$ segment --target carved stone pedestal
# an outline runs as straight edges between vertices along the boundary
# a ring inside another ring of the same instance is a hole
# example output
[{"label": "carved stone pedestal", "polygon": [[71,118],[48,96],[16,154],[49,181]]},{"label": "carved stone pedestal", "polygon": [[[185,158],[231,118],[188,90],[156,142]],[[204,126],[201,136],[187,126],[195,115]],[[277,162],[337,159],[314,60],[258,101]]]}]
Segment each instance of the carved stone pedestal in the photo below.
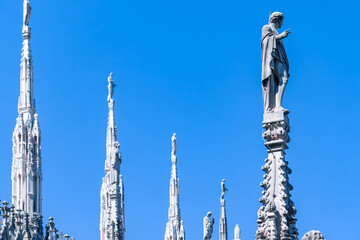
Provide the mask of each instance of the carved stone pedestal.
[{"label": "carved stone pedestal", "polygon": [[291,174],[291,170],[288,166],[288,163],[285,159],[287,143],[291,141],[288,134],[290,130],[288,113],[280,111],[278,112],[266,112],[263,116],[263,139],[267,148],[268,156],[262,169],[265,173],[263,182],[259,185],[264,189],[260,201],[263,205],[258,212],[258,229],[256,235],[256,239],[278,240],[294,240],[298,239],[298,234],[296,226],[296,210],[293,203],[290,198],[291,196],[290,192],[293,188],[289,181],[289,174]]}]

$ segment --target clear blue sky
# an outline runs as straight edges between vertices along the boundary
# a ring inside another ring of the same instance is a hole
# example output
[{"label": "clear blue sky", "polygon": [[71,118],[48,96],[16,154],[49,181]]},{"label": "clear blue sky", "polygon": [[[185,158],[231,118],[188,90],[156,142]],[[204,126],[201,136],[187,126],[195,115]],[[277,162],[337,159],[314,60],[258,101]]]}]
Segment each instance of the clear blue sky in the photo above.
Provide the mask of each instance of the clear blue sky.
[{"label": "clear blue sky", "polygon": [[[285,44],[289,59],[291,76],[284,99],[284,106],[290,110],[291,136],[287,158],[293,171],[290,181],[294,187],[292,194],[296,206],[300,236],[312,229],[320,229],[328,240],[349,239],[359,240],[358,228],[360,223],[358,201],[360,197],[358,127],[360,121],[359,30],[360,1],[238,1],[209,1],[79,0],[44,1],[30,0],[33,7],[31,24],[33,31],[32,43],[34,60],[35,95],[42,133],[43,179],[43,214],[46,220],[51,214],[55,219],[57,228],[79,239],[99,239],[100,187],[104,171],[106,126],[107,122],[107,76],[111,71],[118,86],[115,93],[118,134],[123,156],[122,170],[125,186],[126,240],[151,239],[163,239],[167,220],[171,143],[170,138],[173,132],[178,133],[178,147],[181,205],[187,239],[193,240],[202,238],[202,220],[207,211],[212,211],[218,220],[220,209],[220,181],[227,178],[227,208],[229,239],[233,239],[233,228],[237,222],[242,230],[242,239],[254,239],[263,172],[261,168],[267,155],[261,136],[262,127],[261,66],[260,47],[261,27],[268,22],[269,11],[282,11],[285,16],[283,29],[292,28],[292,32]],[[21,46],[22,0],[0,2],[0,82],[0,127],[0,199],[11,200],[11,189],[12,133],[17,115]],[[218,221],[213,238],[218,239]]]}]

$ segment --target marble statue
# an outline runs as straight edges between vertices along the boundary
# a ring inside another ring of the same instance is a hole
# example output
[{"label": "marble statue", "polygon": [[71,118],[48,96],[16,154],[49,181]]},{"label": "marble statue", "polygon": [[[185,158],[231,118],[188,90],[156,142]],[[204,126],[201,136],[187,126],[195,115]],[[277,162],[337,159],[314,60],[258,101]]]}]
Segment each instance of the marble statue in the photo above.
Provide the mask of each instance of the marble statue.
[{"label": "marble statue", "polygon": [[280,34],[276,31],[282,26],[284,17],[282,13],[278,12],[275,12],[270,15],[269,23],[262,28],[261,48],[262,50],[262,80],[263,100],[265,113],[266,112],[282,111],[287,112],[289,111],[282,107],[282,100],[289,76],[289,65],[284,46],[282,40],[290,35],[290,28]]},{"label": "marble statue", "polygon": [[221,185],[222,194],[221,195],[221,199],[224,199],[226,191],[228,191],[228,190],[225,186],[225,179],[223,179]]},{"label": "marble statue", "polygon": [[28,27],[29,25],[31,15],[31,11],[33,9],[31,8],[29,0],[25,0],[23,4],[23,25],[24,27]]},{"label": "marble statue", "polygon": [[213,226],[215,222],[215,220],[214,216],[211,220],[212,213],[210,212],[209,211],[205,217],[204,216],[203,223],[203,239],[206,240],[210,240],[212,236],[213,230]]},{"label": "marble statue", "polygon": [[112,78],[113,74],[114,73],[110,73],[110,74],[108,78],[108,96],[107,101],[111,101],[109,100],[112,99],[114,94],[114,88],[118,85],[115,85]]},{"label": "marble statue", "polygon": [[176,155],[177,148],[176,141],[176,134],[175,132],[171,138],[172,144],[172,155]]}]

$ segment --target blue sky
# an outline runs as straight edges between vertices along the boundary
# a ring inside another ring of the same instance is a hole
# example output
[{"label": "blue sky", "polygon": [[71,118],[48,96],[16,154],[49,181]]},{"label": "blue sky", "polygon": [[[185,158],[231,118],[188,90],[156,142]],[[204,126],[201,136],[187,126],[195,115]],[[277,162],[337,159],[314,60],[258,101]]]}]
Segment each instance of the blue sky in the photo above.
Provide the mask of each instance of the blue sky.
[{"label": "blue sky", "polygon": [[[117,88],[115,94],[118,135],[123,156],[122,171],[125,186],[126,236],[128,240],[163,238],[167,219],[170,170],[171,134],[176,131],[178,138],[178,167],[180,179],[181,208],[187,239],[202,239],[202,220],[207,211],[212,211],[218,221],[220,208],[220,183],[224,177],[227,181],[227,208],[229,239],[233,239],[233,227],[239,223],[243,239],[254,239],[263,172],[261,168],[267,155],[261,136],[262,127],[261,66],[260,46],[261,28],[268,20],[269,11],[282,11],[285,16],[283,29],[292,28],[292,33],[284,42],[290,64],[290,78],[284,99],[284,106],[290,110],[291,136],[287,158],[293,171],[290,181],[293,186],[292,197],[298,210],[297,219],[300,236],[312,229],[320,229],[327,239],[360,239],[356,231],[360,223],[358,201],[360,196],[358,138],[358,124],[360,120],[359,31],[360,2],[356,1],[211,1],[76,0],[47,1],[31,0],[33,10],[31,19],[36,101],[42,133],[43,179],[43,216],[54,216],[57,228],[79,239],[99,239],[100,187],[104,171],[107,112],[107,76],[112,71]],[[11,138],[17,115],[21,45],[22,1],[0,1],[1,56],[0,61],[0,107],[1,111],[0,127],[0,199],[11,199]],[[213,239],[219,238],[217,221]]]}]

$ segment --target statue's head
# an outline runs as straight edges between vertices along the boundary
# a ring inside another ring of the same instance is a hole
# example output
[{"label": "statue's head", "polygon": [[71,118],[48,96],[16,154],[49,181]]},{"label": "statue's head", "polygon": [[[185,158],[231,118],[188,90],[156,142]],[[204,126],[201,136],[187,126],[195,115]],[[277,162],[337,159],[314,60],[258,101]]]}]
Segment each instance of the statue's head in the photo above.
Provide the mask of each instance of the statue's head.
[{"label": "statue's head", "polygon": [[208,212],[206,216],[210,218],[212,216],[212,212]]},{"label": "statue's head", "polygon": [[277,23],[275,24],[279,27],[277,28],[281,28],[283,22],[284,16],[281,12],[276,12],[272,13],[269,19],[269,23]]}]

